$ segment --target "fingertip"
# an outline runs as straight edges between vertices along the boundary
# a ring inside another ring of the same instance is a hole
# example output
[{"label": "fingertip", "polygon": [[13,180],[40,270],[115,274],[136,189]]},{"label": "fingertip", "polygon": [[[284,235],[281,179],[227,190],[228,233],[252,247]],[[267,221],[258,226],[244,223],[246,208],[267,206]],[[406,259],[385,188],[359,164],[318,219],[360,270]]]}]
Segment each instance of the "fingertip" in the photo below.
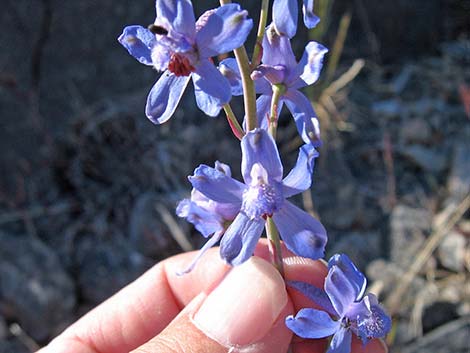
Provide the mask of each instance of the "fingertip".
[{"label": "fingertip", "polygon": [[322,353],[326,352],[327,344],[327,340],[325,339],[320,339],[316,340],[310,340],[306,341],[296,342],[292,344],[292,352],[295,353]]},{"label": "fingertip", "polygon": [[192,261],[193,257],[196,256],[197,252],[183,253],[169,258],[162,262],[167,281],[170,288],[176,301],[182,308],[201,292],[209,293],[217,286],[231,268],[220,257],[218,248],[210,248],[203,256],[192,271],[182,275],[178,275],[178,272],[187,267],[187,264]]},{"label": "fingertip", "polygon": [[[325,279],[328,272],[327,266],[322,262],[318,260],[313,260],[296,256],[292,256],[284,259],[285,267],[285,273],[287,281],[298,281],[310,284],[318,288],[323,288]],[[299,291],[289,287],[287,287],[289,295],[293,301],[296,311],[307,307],[321,309],[316,303],[312,301]]]}]

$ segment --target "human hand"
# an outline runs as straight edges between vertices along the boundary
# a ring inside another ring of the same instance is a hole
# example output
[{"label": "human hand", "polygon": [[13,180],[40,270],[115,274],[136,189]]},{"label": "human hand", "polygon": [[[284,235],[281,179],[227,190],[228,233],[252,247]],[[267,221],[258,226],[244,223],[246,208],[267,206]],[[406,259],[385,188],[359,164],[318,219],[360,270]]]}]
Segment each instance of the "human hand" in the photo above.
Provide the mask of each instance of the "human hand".
[{"label": "human hand", "polygon": [[[280,275],[266,260],[269,255],[265,242],[261,242],[255,252],[256,256],[242,265],[232,268],[223,263],[216,248],[209,250],[193,271],[183,276],[177,276],[176,272],[186,266],[195,254],[188,253],[181,254],[159,263],[142,276],[76,322],[37,353],[116,353],[125,352],[146,353],[165,352],[172,353],[195,352],[218,353],[235,352],[286,353],[291,340],[293,353],[323,353],[326,349],[326,340],[304,340],[296,337],[292,341],[292,333],[285,325],[285,317],[304,307],[315,307],[312,303],[300,293],[286,288]],[[321,287],[328,270],[322,262],[288,255],[285,259],[285,275],[288,280],[303,281]],[[352,353],[383,353],[387,350],[379,340],[373,340],[365,347],[358,341],[353,341]]]}]

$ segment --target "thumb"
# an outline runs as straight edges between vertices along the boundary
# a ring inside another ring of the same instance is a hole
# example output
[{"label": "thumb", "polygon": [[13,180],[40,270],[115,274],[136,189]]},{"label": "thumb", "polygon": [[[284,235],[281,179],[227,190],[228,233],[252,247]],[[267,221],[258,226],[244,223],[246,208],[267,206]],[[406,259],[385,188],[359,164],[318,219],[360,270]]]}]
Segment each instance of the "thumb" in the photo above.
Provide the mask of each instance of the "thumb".
[{"label": "thumb", "polygon": [[292,336],[284,323],[285,317],[293,311],[292,304],[288,299],[283,279],[273,266],[260,258],[253,257],[245,263],[232,269],[218,286],[209,294],[202,293],[191,301],[179,315],[158,335],[134,351],[134,353],[176,353],[193,352],[216,353],[236,352],[281,353],[286,353]]}]

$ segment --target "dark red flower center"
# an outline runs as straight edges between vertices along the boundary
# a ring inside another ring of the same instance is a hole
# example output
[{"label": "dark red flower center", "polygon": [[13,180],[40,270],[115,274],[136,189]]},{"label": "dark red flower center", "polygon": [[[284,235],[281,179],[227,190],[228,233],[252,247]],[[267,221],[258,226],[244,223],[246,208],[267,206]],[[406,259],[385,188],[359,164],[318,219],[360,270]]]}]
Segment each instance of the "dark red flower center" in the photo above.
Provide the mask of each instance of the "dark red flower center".
[{"label": "dark red flower center", "polygon": [[188,58],[182,54],[178,53],[173,53],[171,56],[170,61],[168,65],[168,70],[171,72],[176,76],[188,76],[190,73],[195,71],[195,67],[193,66]]}]

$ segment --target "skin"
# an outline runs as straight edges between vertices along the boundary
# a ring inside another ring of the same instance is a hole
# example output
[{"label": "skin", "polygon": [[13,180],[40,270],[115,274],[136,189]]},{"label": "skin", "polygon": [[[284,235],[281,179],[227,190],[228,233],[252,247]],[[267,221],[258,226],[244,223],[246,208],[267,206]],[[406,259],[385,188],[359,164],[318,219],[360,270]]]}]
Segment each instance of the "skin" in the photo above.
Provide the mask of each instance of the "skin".
[{"label": "skin", "polygon": [[[37,353],[117,353],[126,352],[151,353],[155,352],[182,353],[196,352],[217,353],[235,352],[284,353],[292,339],[292,353],[325,353],[327,340],[304,340],[298,337],[294,337],[284,324],[285,317],[303,307],[315,307],[313,303],[296,291],[288,289],[286,303],[278,317],[267,330],[267,334],[248,345],[230,347],[230,343],[212,340],[197,327],[192,319],[208,297],[218,286],[231,269],[219,259],[218,248],[213,248],[205,254],[196,267],[191,273],[178,277],[175,273],[191,261],[195,253],[180,254],[160,262],[135,281],[84,316]],[[304,281],[321,287],[328,270],[323,262],[296,257],[284,249],[285,265],[285,273],[287,280]],[[279,286],[279,291],[286,295],[282,280],[278,274],[264,259],[269,259],[269,253],[265,241],[261,241],[255,251],[256,259],[250,260],[267,276],[273,279],[274,286]],[[352,345],[352,353],[385,353],[386,349],[380,341],[376,340],[371,342],[365,347],[355,339]],[[237,342],[243,342],[243,332],[251,333],[259,329],[258,325],[266,319],[259,317],[241,330],[236,338]]]}]

